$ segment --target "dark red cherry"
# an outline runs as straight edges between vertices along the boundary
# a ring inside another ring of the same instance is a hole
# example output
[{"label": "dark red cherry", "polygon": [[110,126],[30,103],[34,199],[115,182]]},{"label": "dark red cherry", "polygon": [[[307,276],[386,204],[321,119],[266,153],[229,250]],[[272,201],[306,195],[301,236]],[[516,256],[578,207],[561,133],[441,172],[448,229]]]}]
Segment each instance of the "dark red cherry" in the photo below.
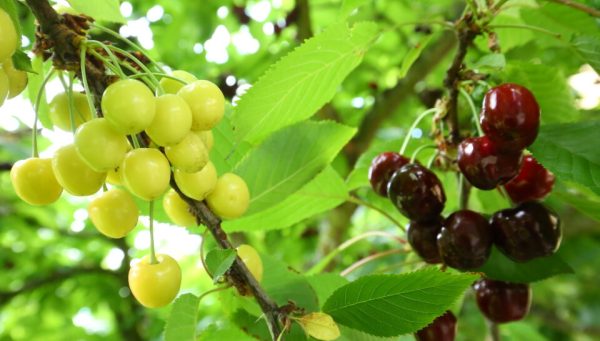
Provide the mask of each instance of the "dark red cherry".
[{"label": "dark red cherry", "polygon": [[449,216],[444,222],[441,230],[437,237],[437,244],[443,263],[453,268],[464,270],[468,270],[475,269],[483,265],[489,257],[491,251],[492,241],[492,235],[487,219],[480,214],[469,210],[460,210]]},{"label": "dark red cherry", "polygon": [[387,196],[387,187],[389,180],[394,172],[410,162],[409,159],[395,152],[385,152],[376,156],[372,161],[369,170],[369,180],[375,192],[383,196]]},{"label": "dark red cherry", "polygon": [[407,228],[407,238],[409,243],[415,252],[426,262],[431,264],[440,263],[441,259],[437,245],[437,235],[440,231],[443,223],[443,219],[440,215],[437,219],[435,219],[430,222],[423,222],[411,221]]},{"label": "dark red cherry", "polygon": [[418,341],[454,341],[457,327],[457,319],[451,311],[446,311],[444,314],[436,318],[431,324],[415,333],[415,339]]},{"label": "dark red cherry", "polygon": [[461,171],[472,185],[480,189],[489,190],[508,181],[518,174],[521,163],[521,151],[506,153],[501,153],[496,147],[495,143],[485,136],[474,138],[468,138],[462,141],[458,147],[458,164]]},{"label": "dark red cherry", "polygon": [[504,185],[507,193],[514,203],[518,203],[542,199],[550,193],[555,182],[555,178],[553,174],[542,166],[532,155],[528,155],[523,158],[522,165],[518,175]]},{"label": "dark red cherry", "polygon": [[537,202],[525,202],[512,209],[503,210],[495,213],[490,220],[493,237],[495,245],[508,257],[517,262],[525,262],[535,258],[547,256],[553,254],[559,247],[562,235],[561,236],[560,221],[558,215],[548,209],[543,205]]},{"label": "dark red cherry", "polygon": [[481,126],[486,135],[492,140],[498,144],[499,148],[505,151],[518,151],[523,149],[532,144],[537,136],[540,122],[540,108],[534,96],[529,90],[522,86],[510,83],[506,83],[493,88],[488,91],[484,97],[481,115]]},{"label": "dark red cherry", "polygon": [[481,279],[474,284],[477,304],[481,312],[491,321],[498,323],[503,323],[520,320],[527,314],[530,308],[531,300],[531,290],[527,284],[522,284],[505,282],[486,279]]},{"label": "dark red cherry", "polygon": [[402,214],[410,219],[416,221],[431,221],[437,219],[443,210],[446,198],[441,182],[433,172],[426,168],[418,164],[407,164],[392,174],[388,184],[388,196],[392,202]]}]

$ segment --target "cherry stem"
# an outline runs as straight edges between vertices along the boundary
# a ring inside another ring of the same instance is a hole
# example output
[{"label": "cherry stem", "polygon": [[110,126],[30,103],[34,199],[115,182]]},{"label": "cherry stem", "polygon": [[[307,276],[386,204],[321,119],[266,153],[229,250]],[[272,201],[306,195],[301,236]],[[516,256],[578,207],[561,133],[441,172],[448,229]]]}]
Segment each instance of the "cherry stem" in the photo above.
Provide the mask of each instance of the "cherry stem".
[{"label": "cherry stem", "polygon": [[474,122],[475,122],[476,128],[479,136],[483,136],[484,134],[481,127],[479,120],[479,115],[476,108],[474,103],[471,97],[464,89],[459,87],[459,91],[460,93],[465,99],[470,107]]},{"label": "cherry stem", "polygon": [[39,115],[39,107],[43,96],[45,92],[45,87],[51,77],[54,73],[54,69],[48,72],[39,88],[35,103],[34,108],[35,115],[32,130],[32,154],[35,158],[39,157],[39,152],[38,148],[37,135]]},{"label": "cherry stem", "polygon": [[67,96],[69,113],[69,116],[71,128],[73,135],[75,134],[75,125],[74,110],[74,106],[72,92],[73,84],[73,80],[71,76],[69,77],[69,81],[68,86],[65,81],[62,73],[59,73],[59,79]]},{"label": "cherry stem", "polygon": [[427,116],[433,113],[437,113],[439,110],[436,108],[432,108],[425,111],[418,116],[413,123],[409,129],[403,143],[399,153],[403,156],[405,152],[412,135],[413,130],[416,129],[417,125]]},{"label": "cherry stem", "polygon": [[198,297],[198,302],[199,302],[205,297],[213,293],[225,290],[231,288],[231,285],[227,285],[219,287],[207,291],[202,294]]},{"label": "cherry stem", "polygon": [[153,201],[149,201],[149,219],[150,241],[150,264],[157,264],[157,261],[155,252],[154,231],[154,201],[152,200]]},{"label": "cherry stem", "polygon": [[437,148],[437,145],[433,144],[428,144],[430,145],[423,145],[417,148],[413,153],[410,160],[410,163],[414,163],[419,153],[426,149],[433,149]]},{"label": "cherry stem", "polygon": [[488,321],[490,334],[492,341],[501,341],[501,338],[498,324],[494,322],[490,321]]},{"label": "cherry stem", "polygon": [[367,207],[378,212],[388,219],[389,220],[395,225],[399,227],[402,231],[405,231],[405,227],[401,223],[388,213],[384,210],[376,206],[372,205],[372,204],[354,196],[349,196],[347,199],[348,202],[350,202]]},{"label": "cherry stem", "polygon": [[317,274],[323,271],[330,262],[338,255],[346,249],[358,242],[364,239],[372,237],[384,237],[398,242],[402,244],[406,244],[406,241],[402,239],[391,233],[383,231],[370,231],[359,235],[348,240],[338,246],[323,258],[320,262],[316,264],[304,274],[307,276]]},{"label": "cherry stem", "polygon": [[361,259],[351,265],[347,268],[340,272],[340,275],[345,277],[357,269],[366,264],[372,261],[391,255],[403,253],[408,252],[400,249],[393,249],[371,255]]},{"label": "cherry stem", "polygon": [[148,67],[132,54],[125,50],[124,50],[112,45],[109,45],[108,48],[112,50],[122,54],[126,57],[132,61],[148,74],[155,84],[159,95],[164,93],[164,91],[158,80],[153,74]]},{"label": "cherry stem", "polygon": [[206,238],[209,231],[207,228],[202,235],[202,238],[200,244],[200,259],[203,267],[206,272],[209,276],[209,277],[213,278],[213,274],[210,271],[206,263],[204,253],[204,243]]},{"label": "cherry stem", "polygon": [[159,70],[164,73],[166,73],[164,69],[142,48],[130,40],[125,38],[118,33],[110,29],[100,25],[96,23],[93,23],[92,26],[124,42],[132,48],[137,51],[141,53]]},{"label": "cherry stem", "polygon": [[82,84],[84,88],[88,104],[90,111],[95,118],[99,117],[95,108],[93,99],[92,94],[90,90],[87,78],[86,61],[87,52],[87,48],[86,44],[81,44],[80,49],[80,62],[81,76]]},{"label": "cherry stem", "polygon": [[119,62],[115,55],[108,49],[106,45],[100,42],[92,40],[90,40],[87,42],[91,45],[97,46],[101,48],[106,52],[110,59],[108,59],[93,49],[90,49],[90,53],[100,60],[102,61],[102,63],[121,79],[126,79],[127,77],[120,66]]}]

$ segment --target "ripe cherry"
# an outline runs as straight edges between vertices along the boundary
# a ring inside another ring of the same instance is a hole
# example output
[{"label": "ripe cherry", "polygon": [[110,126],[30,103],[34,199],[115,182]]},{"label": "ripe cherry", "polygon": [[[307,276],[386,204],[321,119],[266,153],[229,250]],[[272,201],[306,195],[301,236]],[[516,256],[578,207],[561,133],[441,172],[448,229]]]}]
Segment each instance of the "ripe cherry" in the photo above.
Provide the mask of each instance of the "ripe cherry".
[{"label": "ripe cherry", "polygon": [[14,24],[9,15],[4,9],[0,8],[0,62],[5,60],[11,57],[14,53],[20,41],[15,28]]},{"label": "ripe cherry", "polygon": [[57,180],[52,168],[52,159],[33,158],[17,161],[11,168],[10,175],[12,184],[18,197],[24,201],[32,205],[46,205],[54,202],[59,199],[63,189]]},{"label": "ripe cherry", "polygon": [[209,207],[215,214],[224,219],[234,219],[243,215],[249,207],[250,197],[249,190],[244,180],[236,174],[230,173],[226,173],[219,177],[213,191],[206,197],[206,201]]},{"label": "ripe cherry", "polygon": [[164,254],[156,254],[157,263],[152,264],[150,256],[146,256],[131,266],[128,276],[128,280],[130,289],[135,298],[143,305],[150,308],[155,308],[162,307],[170,303],[177,295],[180,289],[181,281],[181,270],[176,260],[169,256]]},{"label": "ripe cherry", "polygon": [[540,200],[550,193],[555,181],[554,175],[540,164],[537,161],[532,155],[528,155],[523,158],[522,166],[517,176],[504,185],[507,193],[514,203],[519,203],[527,201]]},{"label": "ripe cherry", "polygon": [[195,132],[189,131],[180,142],[174,145],[165,147],[165,154],[174,168],[187,172],[194,173],[202,170],[209,161],[209,153],[200,135],[196,134]]},{"label": "ripe cherry", "polygon": [[411,221],[407,228],[407,234],[408,242],[417,254],[426,262],[431,264],[440,263],[441,261],[441,257],[438,250],[437,241],[437,236],[441,229],[443,221],[441,216],[429,222],[423,222]]},{"label": "ripe cherry", "polygon": [[106,172],[97,172],[90,168],[81,158],[77,152],[75,145],[71,144],[59,148],[55,153],[52,160],[53,171],[59,184],[69,193],[76,196],[87,196],[96,193],[102,186],[106,178]]},{"label": "ripe cherry", "polygon": [[130,147],[126,137],[114,129],[110,123],[103,118],[96,118],[82,124],[77,130],[75,136],[75,144],[77,151],[83,160],[94,170],[100,172],[106,172],[119,166],[123,160],[127,151]]},{"label": "ripe cherry", "polygon": [[191,226],[197,226],[197,221],[193,214],[189,210],[189,205],[181,198],[177,192],[172,189],[170,189],[163,198],[163,207],[167,215],[172,222],[177,225],[186,227]]},{"label": "ripe cherry", "polygon": [[261,282],[263,275],[263,266],[261,258],[257,251],[251,245],[243,244],[238,246],[236,250],[239,257],[244,263],[257,282]]},{"label": "ripe cherry", "polygon": [[150,126],[146,128],[146,132],[153,142],[160,146],[167,146],[174,145],[182,141],[190,131],[192,122],[192,116],[190,108],[182,98],[173,94],[166,94],[156,98],[156,109],[154,118]]},{"label": "ripe cherry", "polygon": [[454,341],[457,327],[457,319],[451,311],[446,311],[444,314],[436,318],[431,324],[415,333],[415,339],[418,341]]},{"label": "ripe cherry", "polygon": [[409,159],[395,152],[385,152],[376,156],[372,161],[369,170],[369,180],[374,191],[380,195],[386,197],[387,195],[387,188],[389,180],[394,172],[410,162]]},{"label": "ripe cherry", "polygon": [[177,184],[184,194],[189,197],[200,201],[205,199],[215,188],[218,178],[216,169],[210,160],[203,169],[197,172],[189,173],[176,169],[174,172],[174,177]]},{"label": "ripe cherry", "polygon": [[136,227],[139,215],[139,210],[133,198],[129,192],[121,189],[114,188],[102,193],[102,194],[91,201],[88,207],[89,217],[96,228],[104,235],[110,238],[123,238],[132,230]]},{"label": "ripe cherry", "polygon": [[525,202],[512,209],[503,210],[495,213],[490,220],[494,241],[497,247],[508,257],[519,262],[525,262],[535,258],[547,256],[552,254],[558,249],[562,237],[561,233],[559,216],[554,213],[538,202]]},{"label": "ripe cherry", "polygon": [[[49,116],[54,126],[65,131],[72,131],[71,120],[71,114],[69,100],[67,94],[63,92],[56,95],[49,104]],[[85,122],[89,121],[93,116],[87,101],[86,95],[76,92],[71,92],[71,99],[73,103],[73,122],[76,129]]]},{"label": "ripe cherry", "polygon": [[13,98],[20,94],[26,88],[28,81],[28,76],[26,71],[17,70],[14,66],[11,58],[7,58],[3,63],[2,67],[8,78],[9,82],[9,87],[8,98]]},{"label": "ripe cherry", "polygon": [[540,108],[534,96],[529,90],[522,86],[510,83],[506,83],[489,90],[484,97],[481,115],[481,126],[486,135],[492,140],[497,143],[500,149],[513,152],[521,150],[532,144],[536,137],[538,132],[540,120]]},{"label": "ripe cherry", "polygon": [[213,83],[205,80],[197,80],[182,87],[177,94],[183,98],[188,104],[192,112],[192,130],[211,130],[221,120],[224,114],[225,106],[225,101],[224,96],[220,89]]},{"label": "ripe cherry", "polygon": [[166,94],[176,94],[184,85],[188,84],[197,80],[197,78],[192,74],[188,72],[181,70],[176,70],[172,72],[172,76],[186,83],[183,83],[177,80],[165,77],[160,80],[160,84]]},{"label": "ripe cherry", "polygon": [[514,177],[518,173],[521,162],[521,152],[502,153],[496,148],[496,144],[486,136],[474,138],[468,138],[462,141],[458,147],[458,164],[461,171],[472,185],[478,188],[486,190],[492,189],[500,184],[505,183]]},{"label": "ripe cherry", "polygon": [[133,79],[125,79],[116,82],[107,87],[103,94],[101,105],[104,116],[114,127],[118,131],[124,134],[135,134],[144,130],[150,126],[155,115],[156,105],[156,101],[152,92],[143,82]]},{"label": "ripe cherry", "polygon": [[447,265],[454,268],[462,270],[468,270],[475,269],[483,265],[489,257],[491,251],[492,241],[492,234],[487,219],[480,214],[469,210],[461,210],[452,214],[445,220],[441,230],[437,237],[437,244],[443,262]]},{"label": "ripe cherry", "polygon": [[531,290],[527,284],[522,284],[505,282],[486,279],[481,279],[474,284],[477,304],[480,310],[490,321],[498,323],[503,323],[520,320],[528,313],[531,302]]},{"label": "ripe cherry", "polygon": [[441,182],[433,172],[426,168],[418,164],[407,164],[395,172],[390,179],[388,185],[388,196],[400,212],[412,220],[417,221],[428,221],[435,220],[443,210],[446,198]]},{"label": "ripe cherry", "polygon": [[139,148],[128,152],[122,164],[122,181],[125,187],[134,195],[144,200],[151,201],[159,197],[168,190],[171,172],[169,163],[165,156],[157,149],[149,148]]}]

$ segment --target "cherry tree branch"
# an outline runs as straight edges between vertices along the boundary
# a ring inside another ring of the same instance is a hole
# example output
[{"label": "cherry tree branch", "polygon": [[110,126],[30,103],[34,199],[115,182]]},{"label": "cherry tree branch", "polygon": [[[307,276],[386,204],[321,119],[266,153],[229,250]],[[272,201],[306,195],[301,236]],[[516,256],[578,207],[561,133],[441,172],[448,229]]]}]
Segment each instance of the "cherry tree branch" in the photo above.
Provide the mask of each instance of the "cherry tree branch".
[{"label": "cherry tree branch", "polygon": [[[46,56],[51,52],[51,57],[55,68],[75,72],[81,80],[80,67],[80,60],[79,56],[81,43],[85,41],[85,32],[78,32],[76,28],[69,25],[69,21],[65,20],[66,17],[58,15],[47,0],[25,0],[39,22],[39,29],[37,34],[38,42],[35,52]],[[263,312],[274,341],[281,333],[280,321],[280,310],[276,303],[268,296],[238,256],[228,272],[228,278],[242,295],[249,294],[253,295],[260,306]],[[205,224],[221,248],[234,248],[221,227],[221,221],[204,203],[188,198],[180,191],[175,182],[171,180],[171,185],[190,206],[192,212],[196,217],[198,222]],[[96,99],[97,108],[104,89],[113,81],[114,77],[107,74],[105,67],[91,56],[87,55],[85,67],[90,88]]]}]

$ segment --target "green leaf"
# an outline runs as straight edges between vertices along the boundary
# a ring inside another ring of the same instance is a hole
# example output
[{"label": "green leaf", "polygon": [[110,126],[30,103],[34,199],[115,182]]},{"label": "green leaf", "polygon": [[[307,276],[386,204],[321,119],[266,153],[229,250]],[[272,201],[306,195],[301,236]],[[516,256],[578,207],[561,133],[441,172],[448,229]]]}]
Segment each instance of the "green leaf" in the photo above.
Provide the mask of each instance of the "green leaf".
[{"label": "green leaf", "polygon": [[309,312],[318,311],[319,307],[316,294],[315,292],[305,277],[292,270],[284,263],[268,255],[261,254],[263,265],[265,270],[261,284],[267,293],[277,304],[282,305],[287,304],[288,300],[292,300],[300,307],[305,309]]},{"label": "green leaf", "polygon": [[369,334],[350,328],[344,326],[340,326],[341,337],[335,341],[399,341],[397,337],[380,337]]},{"label": "green leaf", "polygon": [[548,65],[515,62],[508,64],[504,81],[509,82],[516,83],[526,87],[534,94],[541,108],[541,118],[542,124],[557,123],[575,121],[579,115],[577,110],[574,105],[574,98],[572,90],[568,84],[565,77],[558,68]]},{"label": "green leaf", "polygon": [[[568,39],[572,35],[578,33],[597,32],[598,28],[594,18],[586,13],[568,7],[561,4],[550,3],[546,3],[538,8],[532,7],[524,7],[521,11],[521,16],[525,24],[533,26],[540,27],[555,33],[561,34],[561,36]],[[550,36],[540,33],[532,32],[536,35],[536,40],[541,40],[545,42],[563,44]]]},{"label": "green leaf", "polygon": [[236,143],[234,140],[234,132],[230,120],[232,106],[227,102],[225,117],[221,120],[217,126],[212,129],[214,140],[214,145],[210,153],[210,158],[217,170],[219,174],[230,172],[235,166],[246,154],[250,150],[250,146],[245,142]]},{"label": "green leaf", "polygon": [[281,202],[273,206],[255,214],[244,216],[238,219],[223,222],[223,227],[227,232],[242,231],[262,231],[286,228],[315,215],[327,211],[336,207],[345,201],[348,196],[348,191],[343,180],[335,170],[329,166],[325,170],[318,175],[311,181],[299,190]]},{"label": "green leaf", "polygon": [[165,341],[191,341],[195,340],[196,334],[196,328],[198,316],[199,297],[189,293],[180,296],[174,301],[171,312],[165,326]]},{"label": "green leaf", "polygon": [[340,17],[342,18],[346,18],[355,10],[359,10],[357,9],[369,2],[369,0],[343,0],[343,1],[340,12]]},{"label": "green leaf", "polygon": [[516,322],[503,324],[500,330],[502,339],[509,340],[516,340],[539,341],[547,341],[548,339],[537,330],[534,327],[531,323],[521,321]]},{"label": "green leaf", "polygon": [[283,129],[272,135],[259,146],[250,152],[240,163],[234,172],[246,180],[251,194],[250,206],[247,213],[249,215],[276,205],[301,188],[326,167],[355,133],[356,129],[328,121],[313,122],[307,121]]},{"label": "green leaf", "polygon": [[232,265],[236,257],[236,251],[232,249],[212,249],[206,256],[206,264],[208,269],[215,279],[215,280],[222,276]]},{"label": "green leaf", "polygon": [[376,275],[363,277],[336,290],[323,307],[323,311],[333,316],[336,322],[367,333],[378,336],[392,336],[414,332],[426,326],[450,307],[460,296],[479,276],[471,274],[450,274],[431,267],[420,271],[396,275]]},{"label": "green leaf", "polygon": [[473,68],[477,69],[490,70],[500,70],[504,68],[506,64],[506,59],[504,55],[499,53],[494,53],[492,54],[485,55],[478,60],[478,61],[473,64]]},{"label": "green leaf", "polygon": [[571,42],[576,50],[581,54],[584,60],[592,66],[597,73],[600,73],[600,35],[578,35],[573,38]]},{"label": "green leaf", "polygon": [[330,297],[333,292],[344,285],[348,284],[348,280],[340,275],[333,273],[321,273],[323,274],[318,274],[307,277],[306,278],[316,293],[320,304],[324,304],[328,297]]},{"label": "green leaf", "polygon": [[582,213],[595,220],[600,222],[600,210],[597,208],[600,207],[600,196],[578,184],[569,182],[568,187],[564,182],[560,181],[555,184],[551,194],[551,198],[556,198],[570,205],[577,210]]},{"label": "green leaf", "polygon": [[31,73],[36,73],[34,69],[33,68],[31,60],[23,50],[19,49],[17,49],[13,55],[12,57],[12,61],[14,66],[17,70],[25,71]]},{"label": "green leaf", "polygon": [[[21,38],[21,29],[18,10],[17,9],[16,0],[0,0],[0,6],[9,16],[12,22],[18,37]],[[17,44],[20,44],[21,39],[17,39]]]},{"label": "green leaf", "polygon": [[398,76],[400,78],[404,78],[411,67],[421,54],[425,47],[426,47],[433,36],[434,35],[429,35],[423,36],[419,42],[409,50],[403,59],[400,68]]},{"label": "green leaf", "polygon": [[207,329],[200,334],[198,341],[230,340],[241,341],[256,341],[256,339],[248,335],[242,330],[233,324],[227,323],[224,327],[221,323],[220,325],[214,324],[209,325]]},{"label": "green leaf", "polygon": [[539,281],[556,275],[563,274],[574,273],[573,269],[556,254],[551,256],[539,258],[523,263],[518,263],[509,259],[494,247],[491,255],[487,262],[480,268],[477,271],[485,273],[487,277],[492,279],[520,283],[527,283]]},{"label": "green leaf", "polygon": [[119,23],[125,23],[126,21],[120,11],[120,5],[119,0],[96,0],[92,1],[86,0],[67,0],[74,9],[79,12],[87,15],[99,21],[105,21]]},{"label": "green leaf", "polygon": [[597,194],[600,194],[600,149],[597,144],[600,121],[588,121],[577,123],[542,126],[535,142],[530,149],[537,160],[554,173],[557,178],[566,181],[573,181],[583,185]]},{"label": "green leaf", "polygon": [[377,26],[373,23],[359,23],[350,29],[345,23],[333,25],[322,33],[310,39],[278,62],[261,77],[240,100],[234,111],[233,118],[237,141],[247,141],[255,145],[273,132],[279,129],[310,117],[334,96],[339,86],[346,77],[361,61],[366,50],[378,34]]}]

